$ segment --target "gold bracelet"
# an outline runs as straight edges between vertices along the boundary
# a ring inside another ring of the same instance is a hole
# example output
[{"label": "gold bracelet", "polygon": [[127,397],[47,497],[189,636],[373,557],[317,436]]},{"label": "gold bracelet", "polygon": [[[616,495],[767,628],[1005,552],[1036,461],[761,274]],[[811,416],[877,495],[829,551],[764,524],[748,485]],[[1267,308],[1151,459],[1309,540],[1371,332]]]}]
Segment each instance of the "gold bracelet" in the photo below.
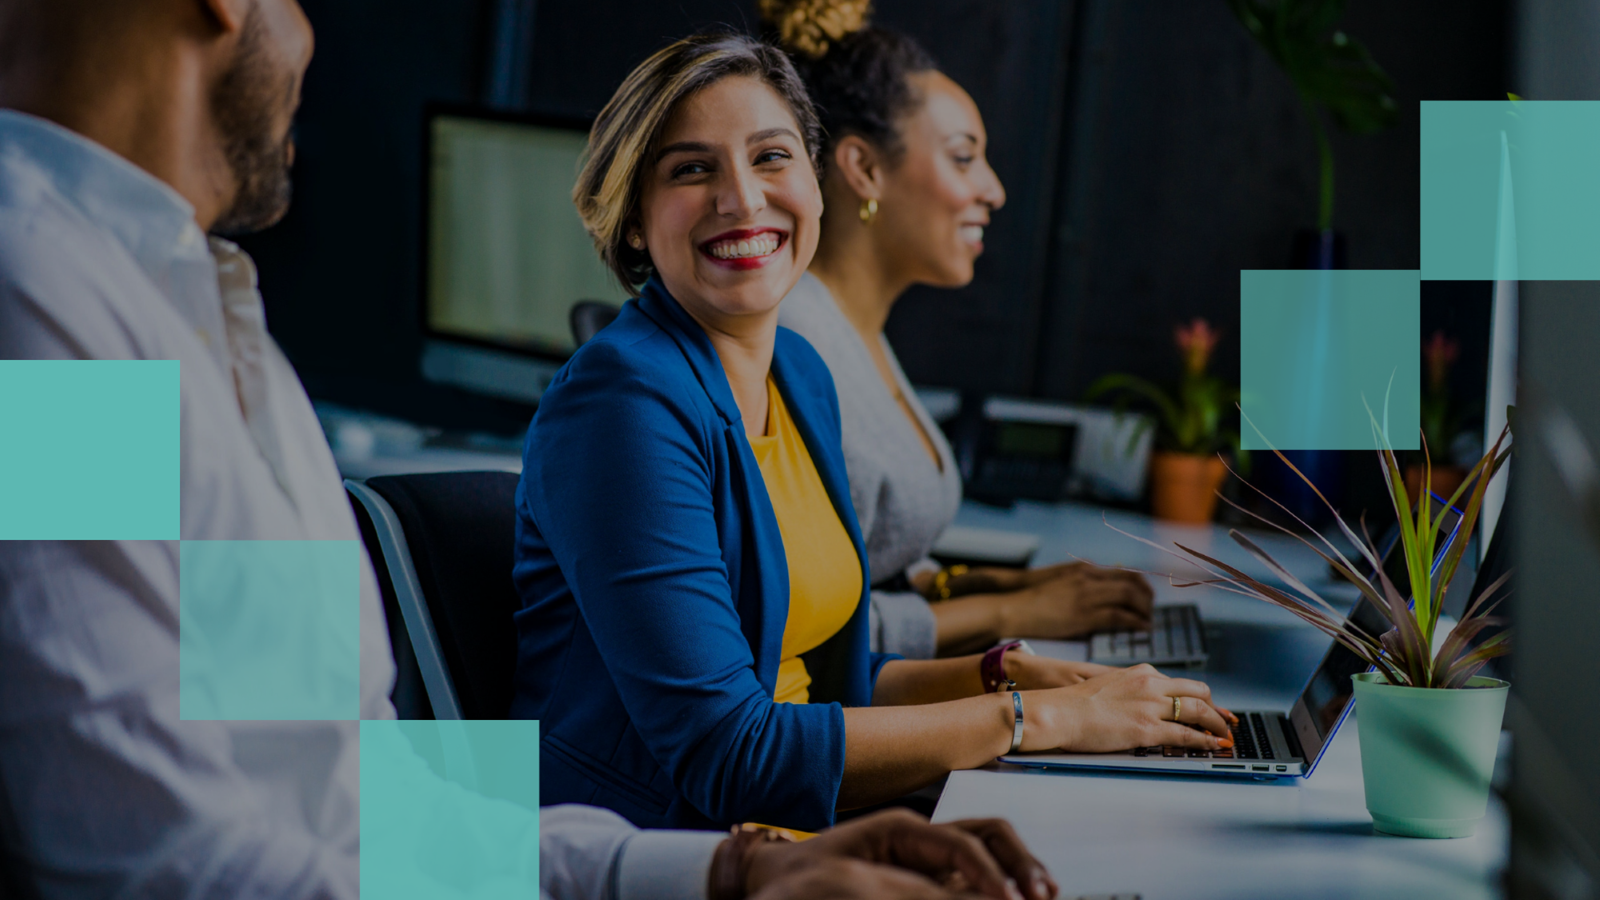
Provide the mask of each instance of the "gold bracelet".
[{"label": "gold bracelet", "polygon": [[941,569],[935,576],[933,584],[935,599],[941,601],[950,599],[952,595],[950,585],[950,579],[967,574],[969,567],[963,564],[958,564]]}]

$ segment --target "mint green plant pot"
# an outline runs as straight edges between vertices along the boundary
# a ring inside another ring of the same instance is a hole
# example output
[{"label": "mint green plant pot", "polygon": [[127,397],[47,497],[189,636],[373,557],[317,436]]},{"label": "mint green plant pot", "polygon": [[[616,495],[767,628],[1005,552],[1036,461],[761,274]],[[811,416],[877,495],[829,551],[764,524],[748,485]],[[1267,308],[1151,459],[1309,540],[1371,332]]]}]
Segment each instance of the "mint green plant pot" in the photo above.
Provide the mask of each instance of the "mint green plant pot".
[{"label": "mint green plant pot", "polygon": [[1464,689],[1429,689],[1389,685],[1378,672],[1354,675],[1354,685],[1366,803],[1377,831],[1394,835],[1429,838],[1451,838],[1472,836],[1479,821],[1484,818],[1509,684],[1495,679],[1475,676]]}]

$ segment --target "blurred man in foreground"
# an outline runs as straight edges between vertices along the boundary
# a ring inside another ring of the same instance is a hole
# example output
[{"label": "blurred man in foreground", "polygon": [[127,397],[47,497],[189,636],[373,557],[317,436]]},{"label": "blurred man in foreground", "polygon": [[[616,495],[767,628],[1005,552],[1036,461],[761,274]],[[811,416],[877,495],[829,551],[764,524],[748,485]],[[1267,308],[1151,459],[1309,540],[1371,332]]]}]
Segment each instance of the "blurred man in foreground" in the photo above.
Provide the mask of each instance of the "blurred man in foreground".
[{"label": "blurred man in foreground", "polygon": [[[295,373],[267,332],[251,260],[218,234],[242,234],[277,222],[289,207],[292,121],[312,47],[311,27],[294,0],[0,0],[0,359],[167,359],[180,361],[180,535],[185,541],[359,541],[331,456]],[[359,842],[358,723],[179,721],[179,547],[176,541],[0,542],[0,806],[0,846],[21,878],[45,895],[355,897]],[[360,715],[389,719],[393,668],[373,575],[361,560]],[[118,453],[116,435],[106,435],[105,454]]]},{"label": "blurred man in foreground", "polygon": [[[313,43],[310,25],[294,0],[0,0],[0,360],[180,360],[181,537],[187,541],[360,541],[337,471],[300,382],[266,329],[252,261],[223,236],[267,228],[285,215],[290,199],[291,124]],[[49,896],[351,898],[358,896],[360,835],[357,721],[179,721],[179,549],[176,541],[0,541],[0,893]],[[543,890],[553,897],[942,896],[964,889],[997,898],[1056,889],[1003,822],[935,826],[901,813],[862,821],[810,843],[767,846],[739,836],[638,831],[615,817],[579,806],[546,810],[539,842],[533,812],[479,797],[437,778],[393,732],[368,749],[401,760],[422,813],[406,827],[407,864],[426,872],[430,848],[471,845],[481,853],[480,883],[527,882],[545,845]],[[393,663],[372,569],[360,559],[360,716],[392,719]],[[431,839],[448,826],[454,843]]]}]

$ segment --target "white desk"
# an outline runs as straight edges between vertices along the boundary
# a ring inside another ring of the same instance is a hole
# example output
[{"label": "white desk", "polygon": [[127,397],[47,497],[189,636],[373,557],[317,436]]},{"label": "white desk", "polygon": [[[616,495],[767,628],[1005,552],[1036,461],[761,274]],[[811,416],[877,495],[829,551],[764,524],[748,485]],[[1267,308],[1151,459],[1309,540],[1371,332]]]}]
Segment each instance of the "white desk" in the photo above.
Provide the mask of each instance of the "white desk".
[{"label": "white desk", "polygon": [[[1498,873],[1505,864],[1509,836],[1503,808],[1495,801],[1474,838],[1430,842],[1376,835],[1365,807],[1354,716],[1342,728],[1311,778],[1269,782],[1123,774],[1077,774],[997,765],[950,775],[934,818],[941,821],[978,816],[1007,818],[1062,885],[1066,899],[1083,894],[1139,893],[1146,900],[1174,898],[1468,898],[1496,896]],[[1177,589],[1156,579],[1157,602],[1196,602],[1207,624],[1212,659],[1205,671],[1178,673],[1205,679],[1223,706],[1287,709],[1330,641],[1284,610],[1209,588]],[[957,518],[959,524],[1035,533],[1043,539],[1036,565],[1081,558],[1188,575],[1173,559],[1106,528],[1097,507],[1024,504],[1008,512],[966,503]],[[1266,570],[1227,538],[1225,529],[1163,525],[1133,513],[1107,512],[1106,519],[1126,531],[1167,543],[1175,539],[1258,575]],[[1353,588],[1330,586],[1323,561],[1287,537],[1256,541],[1316,590],[1327,587],[1353,602]]]}]

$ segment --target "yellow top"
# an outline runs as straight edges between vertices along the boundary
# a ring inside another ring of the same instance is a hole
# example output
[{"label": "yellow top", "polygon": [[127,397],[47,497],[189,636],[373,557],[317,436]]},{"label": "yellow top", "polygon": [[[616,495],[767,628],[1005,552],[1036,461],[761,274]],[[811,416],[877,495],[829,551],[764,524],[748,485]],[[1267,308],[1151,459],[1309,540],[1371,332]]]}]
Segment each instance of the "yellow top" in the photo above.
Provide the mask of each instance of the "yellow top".
[{"label": "yellow top", "polygon": [[789,577],[789,604],[774,698],[778,702],[807,703],[811,679],[800,656],[827,641],[849,621],[861,599],[863,573],[859,557],[776,386],[768,376],[769,412],[765,436],[750,439],[782,536]]}]

